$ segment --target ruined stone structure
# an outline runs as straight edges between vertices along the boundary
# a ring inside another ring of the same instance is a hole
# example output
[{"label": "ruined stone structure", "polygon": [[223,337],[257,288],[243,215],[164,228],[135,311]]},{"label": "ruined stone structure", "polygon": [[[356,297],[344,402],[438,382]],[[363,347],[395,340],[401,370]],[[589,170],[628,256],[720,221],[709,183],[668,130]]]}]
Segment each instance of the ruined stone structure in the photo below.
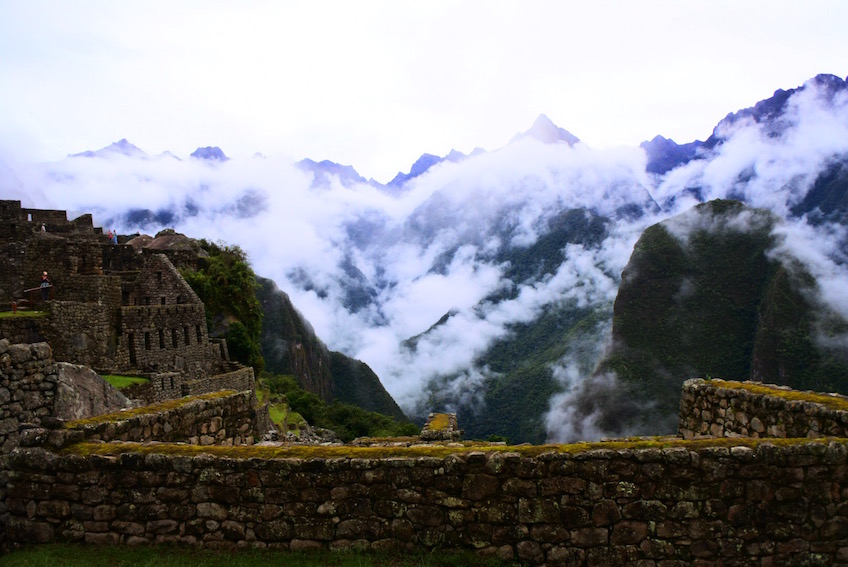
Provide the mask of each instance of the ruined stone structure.
[{"label": "ruined stone structure", "polygon": [[[7,318],[0,320],[0,337],[15,342],[49,342],[55,359],[87,365],[103,373],[130,373],[150,377],[155,383],[138,394],[148,402],[216,389],[208,378],[238,371],[240,380],[246,383],[252,380],[252,371],[230,361],[225,341],[209,339],[203,304],[166,255],[128,245],[112,245],[100,228],[94,228],[90,214],[68,222],[65,211],[47,211],[22,208],[19,201],[0,201],[0,299],[0,305],[14,302],[18,308],[41,306],[40,292],[36,289],[43,271],[47,271],[53,285],[50,300],[43,306],[49,314],[43,317]],[[193,265],[186,250],[175,250],[171,253],[184,265]]]},{"label": "ruined stone structure", "polygon": [[[139,416],[137,422],[105,422],[87,430],[82,426],[26,430],[21,445],[8,456],[6,543],[66,541],[120,544],[181,543],[215,549],[260,548],[303,550],[318,548],[469,548],[488,555],[545,565],[834,565],[848,563],[848,439],[841,437],[803,438],[662,438],[557,446],[493,446],[447,442],[399,448],[359,447],[316,448],[91,442],[105,431],[108,439],[145,439],[165,434],[167,420]],[[797,424],[803,415],[831,416],[831,408],[813,395],[742,384],[743,393],[726,393],[728,382],[687,382],[680,423],[689,423],[690,412],[707,417],[716,413],[741,423],[754,421],[728,400],[747,398],[752,413],[780,398],[794,402],[782,410]],[[206,431],[224,426],[223,413],[206,416]],[[230,403],[246,407],[237,396]]]}]

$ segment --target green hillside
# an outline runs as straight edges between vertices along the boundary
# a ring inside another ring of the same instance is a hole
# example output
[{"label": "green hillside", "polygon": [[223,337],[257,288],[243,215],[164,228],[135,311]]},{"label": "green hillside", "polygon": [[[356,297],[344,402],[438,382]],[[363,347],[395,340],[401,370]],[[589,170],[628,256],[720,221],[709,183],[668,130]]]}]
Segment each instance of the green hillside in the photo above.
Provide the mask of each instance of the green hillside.
[{"label": "green hillside", "polygon": [[[563,388],[553,376],[552,365],[568,355],[584,361],[583,337],[594,332],[595,326],[610,314],[576,306],[571,301],[547,306],[539,316],[530,322],[511,325],[507,336],[497,341],[475,360],[474,366],[486,377],[478,386],[476,394],[459,400],[444,385],[457,377],[452,376],[437,378],[429,386],[430,395],[426,406],[433,411],[456,411],[466,438],[486,438],[492,435],[508,438],[511,443],[543,443],[546,439],[545,418],[551,397]],[[505,248],[498,256],[498,261],[507,263],[506,277],[514,283],[531,282],[555,273],[563,259],[563,248],[570,243],[591,247],[603,240],[609,220],[585,209],[573,209],[560,213],[549,221],[545,232],[530,246]],[[518,286],[513,286],[486,298],[486,302],[496,303],[514,298]],[[414,348],[423,336],[447,322],[454,313],[448,313],[426,332],[405,342],[406,348]]]},{"label": "green hillside", "polygon": [[613,432],[649,431],[655,434],[672,432],[656,430],[658,422],[673,428],[682,381],[697,376],[743,380],[754,379],[805,389],[812,388],[848,393],[848,364],[835,353],[822,347],[816,336],[823,329],[832,332],[845,329],[845,321],[830,313],[823,313],[807,298],[816,297],[815,281],[797,265],[785,266],[768,253],[777,243],[772,231],[777,221],[768,211],[752,209],[734,201],[712,201],[647,229],[640,238],[624,271],[614,307],[612,350],[598,368],[596,376],[614,373],[619,380],[615,391],[601,408],[600,427]]},{"label": "green hillside", "polygon": [[261,338],[261,350],[269,372],[294,376],[301,387],[316,394],[327,403],[335,401],[355,405],[366,410],[391,416],[400,421],[408,421],[407,417],[384,387],[375,373],[364,363],[337,352],[329,351],[308,323],[292,304],[287,294],[278,289],[273,281],[258,276],[257,296],[265,315],[263,320]]}]

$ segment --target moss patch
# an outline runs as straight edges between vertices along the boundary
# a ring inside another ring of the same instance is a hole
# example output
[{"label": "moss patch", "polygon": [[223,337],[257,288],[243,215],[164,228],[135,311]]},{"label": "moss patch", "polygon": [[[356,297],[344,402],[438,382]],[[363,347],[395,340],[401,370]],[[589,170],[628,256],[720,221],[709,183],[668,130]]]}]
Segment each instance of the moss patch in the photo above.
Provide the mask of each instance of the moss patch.
[{"label": "moss patch", "polygon": [[450,424],[450,419],[449,414],[443,413],[437,413],[432,418],[429,423],[429,430],[434,431],[442,431],[448,428]]},{"label": "moss patch", "polygon": [[719,387],[730,389],[746,390],[758,394],[776,397],[792,401],[797,401],[810,402],[822,405],[832,409],[848,411],[848,398],[843,396],[839,396],[810,392],[802,392],[795,390],[786,390],[770,386],[771,385],[714,379],[710,382]]},{"label": "moss patch", "polygon": [[822,444],[833,442],[848,444],[848,439],[840,438],[795,439],[709,438],[692,440],[664,437],[652,438],[642,438],[633,441],[591,442],[557,445],[535,445],[505,446],[474,442],[442,444],[426,444],[404,447],[309,446],[301,445],[279,446],[204,446],[166,443],[146,444],[123,442],[97,443],[79,443],[62,449],[62,454],[115,456],[127,453],[162,454],[177,456],[193,456],[203,454],[219,457],[242,459],[258,458],[263,459],[361,458],[368,459],[432,457],[438,458],[475,452],[496,453],[515,453],[527,457],[536,457],[545,453],[576,454],[596,450],[624,450],[661,449],[679,447],[691,450],[742,446],[754,448],[761,444],[788,446],[813,443]]},{"label": "moss patch", "polygon": [[183,406],[198,400],[208,400],[228,397],[237,393],[232,390],[224,390],[216,392],[188,397],[152,404],[145,406],[83,419],[66,422],[63,426],[67,429],[74,429],[99,423],[125,420],[136,416],[154,414],[172,410]]}]

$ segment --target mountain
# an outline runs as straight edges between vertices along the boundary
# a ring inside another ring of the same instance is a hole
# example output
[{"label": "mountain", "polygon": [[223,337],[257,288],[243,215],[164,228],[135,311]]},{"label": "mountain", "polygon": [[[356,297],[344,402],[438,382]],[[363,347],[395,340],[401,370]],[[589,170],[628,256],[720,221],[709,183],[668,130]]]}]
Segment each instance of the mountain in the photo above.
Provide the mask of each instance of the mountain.
[{"label": "mountain", "polygon": [[392,416],[401,421],[407,421],[407,417],[383,386],[375,373],[364,363],[337,352],[331,352],[317,336],[310,325],[292,304],[288,295],[280,290],[273,281],[257,276],[257,295],[264,314],[262,325],[261,348],[267,370],[276,374],[293,375],[301,387],[316,394],[326,402],[339,401],[356,405],[364,409]]},{"label": "mountain", "polygon": [[512,142],[529,137],[541,142],[548,144],[559,143],[565,143],[572,146],[581,140],[566,130],[557,126],[544,114],[540,114],[535,121],[529,130],[516,135],[512,140]]},{"label": "mountain", "polygon": [[703,146],[703,142],[697,141],[681,145],[677,144],[672,140],[659,135],[651,140],[641,143],[640,147],[646,152],[647,157],[646,172],[662,175],[675,168],[686,163],[695,158],[699,149]]},{"label": "mountain", "polygon": [[711,135],[703,144],[705,148],[711,149],[724,142],[733,126],[748,120],[760,125],[766,134],[770,136],[778,136],[785,131],[792,112],[790,105],[793,96],[811,88],[816,89],[818,95],[824,99],[828,104],[832,104],[836,95],[848,91],[848,82],[844,81],[839,77],[829,74],[819,74],[799,87],[787,90],[779,89],[775,91],[772,97],[757,102],[754,106],[730,113],[718,123]]},{"label": "mountain", "polygon": [[190,154],[190,157],[203,160],[223,162],[230,160],[219,147],[214,147],[208,146],[206,147],[198,147],[195,151]]},{"label": "mountain", "polygon": [[793,96],[812,88],[830,105],[840,93],[848,92],[848,81],[834,75],[820,74],[800,86],[789,90],[777,89],[771,97],[761,100],[753,106],[730,113],[716,125],[709,137],[703,142],[698,140],[680,145],[659,135],[649,141],[643,142],[640,146],[645,150],[647,157],[646,172],[661,175],[700,156],[724,143],[735,126],[749,121],[760,126],[767,135],[773,137],[781,135],[789,125],[793,111],[790,105]]},{"label": "mountain", "polygon": [[316,162],[312,159],[306,158],[296,163],[300,169],[310,172],[314,175],[313,186],[325,186],[329,185],[334,177],[340,181],[343,186],[350,187],[358,183],[368,183],[368,181],[364,178],[350,165],[343,165],[327,160]]},{"label": "mountain", "polygon": [[96,151],[87,150],[76,154],[70,154],[69,157],[83,157],[94,158],[92,157],[105,158],[120,155],[133,158],[146,158],[147,154],[142,150],[129,142],[125,139],[122,139]]},{"label": "mountain", "polygon": [[390,187],[400,187],[410,180],[415,178],[425,173],[433,166],[446,161],[455,163],[464,160],[467,156],[461,152],[452,149],[446,156],[442,157],[431,154],[422,154],[411,167],[409,173],[399,172],[387,185]]},{"label": "mountain", "polygon": [[[320,330],[317,342],[269,291],[265,312],[284,338],[262,344],[267,363],[294,375],[327,398],[367,391],[366,399],[382,397],[367,384],[350,389],[347,380],[372,379],[372,370],[409,415],[420,422],[431,410],[457,411],[468,436],[502,435],[516,442],[591,439],[628,432],[673,431],[679,382],[695,374],[783,381],[819,388],[842,388],[838,352],[848,341],[841,322],[848,314],[844,290],[848,284],[848,92],[842,78],[821,74],[795,89],[780,90],[756,104],[728,114],[698,141],[680,144],[660,135],[636,148],[572,150],[578,139],[542,116],[512,144],[467,158],[425,154],[385,187],[362,178],[352,166],[304,160],[296,166],[313,174],[303,176],[269,160],[233,160],[226,173],[187,162],[140,160],[124,175],[107,160],[91,160],[84,169],[65,162],[45,165],[41,187],[51,202],[75,210],[96,208],[110,226],[171,227],[238,244]],[[109,192],[91,197],[90,190],[118,184],[125,188],[118,203]],[[331,349],[363,362],[338,364]]]},{"label": "mountain", "polygon": [[781,220],[767,210],[750,208],[737,201],[713,200],[648,228],[637,242],[623,274],[614,305],[611,347],[578,400],[572,401],[584,419],[593,416],[602,430],[624,434],[670,434],[676,430],[680,387],[687,378],[699,376],[778,383],[798,389],[848,393],[848,357],[838,349],[828,348],[816,340],[818,332],[846,332],[848,321],[810,301],[818,292],[815,280],[798,264],[787,264],[774,256]]}]

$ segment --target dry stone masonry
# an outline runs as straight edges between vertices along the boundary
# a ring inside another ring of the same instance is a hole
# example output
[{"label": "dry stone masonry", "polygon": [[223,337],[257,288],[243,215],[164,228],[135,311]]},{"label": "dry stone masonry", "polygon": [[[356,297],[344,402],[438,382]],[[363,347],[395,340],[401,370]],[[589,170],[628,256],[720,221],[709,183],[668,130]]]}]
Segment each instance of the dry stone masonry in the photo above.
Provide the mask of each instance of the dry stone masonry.
[{"label": "dry stone masonry", "polygon": [[[401,447],[298,447],[250,445],[230,446],[229,432],[208,446],[173,443],[103,442],[108,439],[211,442],[213,433],[256,428],[248,393],[207,399],[208,406],[160,418],[147,414],[122,425],[109,421],[93,426],[76,425],[25,430],[21,445],[7,456],[6,544],[64,541],[131,545],[173,542],[215,549],[261,548],[299,550],[316,549],[461,548],[530,564],[563,565],[848,565],[848,438],[807,438],[808,431],[787,430],[802,438],[663,438],[558,446],[487,446],[451,441]],[[745,399],[753,412],[772,403],[757,385],[709,383],[688,382],[680,412],[709,417],[715,408],[742,407],[730,399]],[[795,416],[832,415],[829,407],[804,400],[802,405],[787,404]],[[187,419],[200,428],[167,437]],[[230,412],[243,416],[231,426],[223,415]],[[785,399],[814,395],[781,390]]]},{"label": "dry stone masonry", "polygon": [[821,394],[810,392],[798,392],[784,386],[768,385],[751,382],[732,382],[720,380],[693,379],[684,383],[679,412],[679,432],[682,437],[689,439],[701,436],[721,437],[786,438],[848,437],[848,397],[835,394]]}]

